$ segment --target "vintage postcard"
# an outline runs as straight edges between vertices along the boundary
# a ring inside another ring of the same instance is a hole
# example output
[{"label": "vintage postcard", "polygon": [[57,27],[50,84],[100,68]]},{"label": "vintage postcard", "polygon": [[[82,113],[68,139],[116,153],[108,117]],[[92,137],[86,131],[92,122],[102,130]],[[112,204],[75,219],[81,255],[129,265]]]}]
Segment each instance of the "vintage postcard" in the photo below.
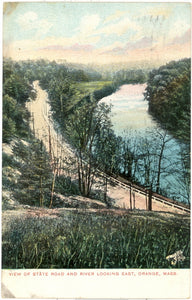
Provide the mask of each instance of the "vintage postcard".
[{"label": "vintage postcard", "polygon": [[2,118],[2,255],[1,286],[2,298],[33,299],[88,299],[95,298],[106,299],[190,299],[190,123],[191,79],[191,2],[115,2],[103,1],[95,2],[35,1],[15,2],[3,1],[3,5]]}]

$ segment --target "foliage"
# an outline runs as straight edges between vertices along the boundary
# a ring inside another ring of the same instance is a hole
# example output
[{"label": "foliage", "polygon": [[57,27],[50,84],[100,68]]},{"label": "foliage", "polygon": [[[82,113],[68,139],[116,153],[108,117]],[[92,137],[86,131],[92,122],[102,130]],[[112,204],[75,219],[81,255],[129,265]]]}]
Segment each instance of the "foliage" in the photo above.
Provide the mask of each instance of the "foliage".
[{"label": "foliage", "polygon": [[15,134],[16,132],[16,128],[15,123],[11,118],[4,114],[3,117],[3,142],[9,143]]},{"label": "foliage", "polygon": [[16,65],[13,61],[9,60],[5,60],[3,68],[3,142],[9,143],[14,137],[26,137],[29,132],[29,123],[28,125],[29,118],[29,114],[25,106],[26,101],[31,97],[32,99],[34,96],[33,90],[29,82],[25,77],[23,73],[18,73],[18,69]]},{"label": "foliage", "polygon": [[51,167],[49,163],[49,159],[47,154],[42,143],[38,140],[32,140],[26,144],[22,142],[17,143],[14,148],[14,154],[17,158],[20,163],[19,171],[21,175],[18,180],[17,187],[15,191],[15,197],[20,203],[24,204],[40,206],[45,206],[49,205],[50,193],[51,189],[52,177]]},{"label": "foliage", "polygon": [[7,153],[3,152],[2,153],[2,168],[7,167],[7,166],[9,167],[16,168],[20,165],[19,164],[14,158],[13,155],[8,155]]},{"label": "foliage", "polygon": [[61,126],[64,126],[65,122],[64,121],[66,118],[68,113],[71,108],[75,104],[79,101],[80,97],[80,93],[76,88],[74,84],[66,77],[67,78],[62,78],[59,80],[55,78],[55,79],[50,80],[48,90],[47,88],[53,117]]},{"label": "foliage", "polygon": [[[37,218],[31,217],[12,220],[7,231],[3,234],[2,255],[3,260],[2,264],[3,268],[10,268],[14,269],[23,268],[99,268],[145,268],[149,269],[154,268],[190,268],[190,227],[187,219],[179,216],[171,218],[164,217],[153,213],[143,216],[138,213],[132,215],[122,216],[95,214],[68,212],[64,211],[64,215],[56,218]],[[179,250],[184,251],[185,260],[173,267],[166,259],[167,256]]]},{"label": "foliage", "polygon": [[89,197],[91,192],[92,186],[94,182],[95,176],[98,170],[108,171],[107,170],[113,171],[115,167],[115,159],[118,158],[117,149],[118,141],[113,132],[111,122],[109,117],[110,107],[104,104],[97,105],[93,96],[90,103],[86,103],[75,110],[66,123],[66,133],[75,150],[77,159],[77,170],[79,182],[79,189],[82,195]]},{"label": "foliage", "polygon": [[149,111],[162,123],[164,127],[172,132],[175,136],[189,142],[190,136],[190,86],[191,64],[190,59],[184,59],[176,62],[171,62],[164,66],[162,66],[158,69],[151,72],[147,83],[147,87],[145,93],[145,99],[149,101]]},{"label": "foliage", "polygon": [[61,128],[65,130],[66,119],[70,119],[73,114],[79,107],[83,106],[87,103],[91,102],[91,97],[94,97],[95,103],[103,97],[112,93],[116,88],[109,82],[83,82],[79,83],[72,81],[69,76],[61,78],[57,79],[55,78],[49,81],[49,86],[47,89],[50,101],[51,108],[53,117],[59,124]]},{"label": "foliage", "polygon": [[148,78],[149,72],[149,70],[141,69],[135,69],[137,70],[131,69],[123,69],[118,71],[114,74],[113,79],[118,85],[125,84],[136,84],[141,83],[141,84],[146,82]]},{"label": "foliage", "polygon": [[72,177],[66,177],[62,175],[58,176],[57,175],[55,182],[55,191],[56,193],[60,193],[64,195],[79,195],[80,193],[78,186],[78,184],[72,181],[71,178]]},{"label": "foliage", "polygon": [[[116,136],[112,128],[111,122],[109,120],[108,123],[98,129],[96,137],[96,141],[94,145],[93,157],[96,165],[97,165],[100,170],[110,174],[114,173],[118,174],[120,172],[122,159],[121,158],[122,153],[121,149],[122,139],[120,136]],[[104,107],[101,106],[102,110]]]}]

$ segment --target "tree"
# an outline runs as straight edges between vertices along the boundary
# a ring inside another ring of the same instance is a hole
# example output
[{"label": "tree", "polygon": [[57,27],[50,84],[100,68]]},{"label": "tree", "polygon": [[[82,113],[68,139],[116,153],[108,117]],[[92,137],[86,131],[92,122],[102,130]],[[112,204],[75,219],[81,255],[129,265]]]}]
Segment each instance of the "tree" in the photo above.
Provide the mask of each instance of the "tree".
[{"label": "tree", "polygon": [[190,188],[191,184],[190,171],[190,147],[188,143],[184,144],[180,144],[180,149],[179,153],[181,166],[178,173],[177,174],[177,182],[178,186],[181,186],[181,190],[186,191],[181,195],[184,197],[182,197],[189,205],[190,203]]},{"label": "tree", "polygon": [[156,139],[159,141],[156,143],[157,147],[157,171],[156,188],[156,192],[159,193],[160,191],[160,181],[162,170],[162,165],[164,156],[164,152],[166,144],[174,138],[170,136],[169,136],[167,131],[162,131],[162,133],[159,129],[156,133]]},{"label": "tree", "polygon": [[78,98],[77,91],[74,85],[71,81],[69,77],[65,77],[63,80],[63,78],[57,79],[52,79],[49,84],[48,91],[51,107],[53,113],[53,117],[57,120],[62,127],[63,127],[65,122],[64,121],[67,117],[69,109],[73,106],[73,101],[75,97]]},{"label": "tree", "polygon": [[3,96],[3,141],[6,142],[10,142],[11,140],[14,136],[18,136],[23,137],[27,135],[29,131],[29,127],[28,123],[29,117],[29,113],[24,105],[17,103],[17,101],[8,95],[7,94]]},{"label": "tree", "polygon": [[122,155],[121,153],[122,161],[122,171],[123,175],[127,177],[128,179],[133,180],[133,169],[134,157],[133,150],[130,149],[130,143],[129,139],[124,139],[122,142]]},{"label": "tree", "polygon": [[16,124],[15,120],[14,120],[17,108],[17,101],[15,100],[11,97],[7,95],[6,94],[3,98],[3,142],[9,142],[16,132]]},{"label": "tree", "polygon": [[37,140],[33,140],[29,143],[23,142],[22,141],[18,142],[14,148],[14,153],[19,161],[20,162],[20,166],[19,170],[21,175],[18,181],[18,190],[14,193],[19,202],[25,204],[39,206],[43,207],[48,205],[51,192],[52,174],[48,156],[43,145],[42,141]]},{"label": "tree", "polygon": [[29,132],[29,113],[26,108],[25,104],[29,99],[29,97],[34,98],[34,93],[33,89],[28,80],[25,76],[25,71],[21,63],[16,63],[11,60],[4,60],[3,77],[3,142],[10,142],[13,137],[17,136],[22,137],[26,137]]},{"label": "tree", "polygon": [[28,99],[30,96],[30,90],[32,90],[32,87],[24,79],[20,77],[16,74],[10,74],[12,75],[8,78],[6,78],[3,86],[4,94],[7,94],[12,97],[19,103],[25,103]]},{"label": "tree", "polygon": [[[135,136],[134,132],[131,131],[127,132],[127,135],[124,141],[123,139],[122,155],[121,153],[122,161],[122,166],[121,171],[129,180],[134,181],[144,186],[148,189],[150,188],[158,193],[162,193],[166,178],[168,176],[172,173],[172,166],[170,166],[169,157],[167,157],[167,148],[171,153],[171,149],[175,146],[171,142],[173,139],[173,137],[169,135],[167,131],[162,130],[159,128],[155,128],[152,130],[148,129],[140,135]],[[162,176],[164,177],[164,181],[162,186]]]},{"label": "tree", "polygon": [[171,131],[174,136],[185,141],[189,142],[190,138],[190,103],[191,73],[191,63],[190,59],[184,59],[176,62],[172,62],[153,71],[149,74],[149,78],[147,82],[147,87],[145,93],[145,98],[149,103],[149,111],[156,119],[160,121],[162,126]]},{"label": "tree", "polygon": [[107,196],[108,178],[107,174],[118,174],[120,173],[121,163],[121,148],[122,138],[115,135],[112,129],[111,123],[108,119],[109,122],[108,122],[98,130],[96,137],[96,140],[94,146],[94,162],[98,169],[103,172],[103,179],[104,197],[104,201],[107,205],[107,207],[111,207],[111,200]]},{"label": "tree", "polygon": [[16,133],[16,129],[15,122],[10,118],[6,115],[3,115],[3,142],[5,143],[9,143],[15,134]]},{"label": "tree", "polygon": [[[90,98],[90,103],[85,103],[82,107],[77,108],[66,124],[67,133],[75,149],[77,157],[77,169],[78,173],[79,189],[81,193],[85,196],[89,197],[90,195],[95,176],[98,170],[101,165],[101,158],[105,152],[105,148],[101,146],[101,144],[106,147],[107,143],[109,144],[109,140],[106,141],[106,135],[103,133],[108,131],[111,125],[109,117],[110,107],[102,103],[102,104],[97,105],[92,95]],[[105,160],[102,160],[103,165]],[[107,159],[106,155],[105,157],[106,161]]]}]

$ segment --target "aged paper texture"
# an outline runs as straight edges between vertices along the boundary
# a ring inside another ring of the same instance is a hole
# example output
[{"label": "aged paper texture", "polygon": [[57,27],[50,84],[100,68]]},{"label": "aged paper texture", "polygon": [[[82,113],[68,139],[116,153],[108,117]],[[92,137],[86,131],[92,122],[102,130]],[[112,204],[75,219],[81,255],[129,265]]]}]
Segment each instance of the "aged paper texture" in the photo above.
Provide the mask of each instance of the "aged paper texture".
[{"label": "aged paper texture", "polygon": [[2,244],[1,298],[32,299],[186,299],[191,298],[190,269],[190,143],[191,57],[191,2],[124,2],[36,1],[2,2],[3,51],[2,68]]}]

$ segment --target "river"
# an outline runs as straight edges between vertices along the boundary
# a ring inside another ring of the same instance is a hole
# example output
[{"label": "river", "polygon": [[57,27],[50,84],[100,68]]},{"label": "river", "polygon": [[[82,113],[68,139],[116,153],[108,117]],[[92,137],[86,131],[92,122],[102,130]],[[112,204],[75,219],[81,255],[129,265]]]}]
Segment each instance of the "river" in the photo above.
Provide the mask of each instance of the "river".
[{"label": "river", "polygon": [[148,103],[144,99],[143,94],[147,84],[138,84],[134,85],[132,84],[128,84],[120,87],[116,92],[109,96],[103,98],[99,103],[103,102],[107,104],[112,105],[112,114],[111,119],[114,126],[114,130],[117,135],[125,135],[125,131],[131,129],[136,130],[137,133],[143,132],[147,128],[152,128],[156,126],[156,124],[148,113]]},{"label": "river", "polygon": [[[144,92],[147,84],[124,84],[117,91],[109,96],[103,98],[99,101],[110,105],[112,105],[111,114],[111,120],[115,134],[120,136],[127,141],[129,148],[139,159],[132,165],[132,169],[134,169],[134,177],[141,185],[148,185],[152,183],[154,192],[157,188],[158,178],[158,172],[160,171],[159,181],[160,193],[178,201],[188,202],[189,188],[186,183],[186,179],[183,175],[185,171],[183,167],[182,152],[184,148],[184,144],[175,139],[168,133],[161,129],[157,123],[148,112],[148,102],[144,100]],[[148,179],[146,182],[146,169],[150,167],[150,172],[148,172]],[[160,169],[159,168],[159,159],[162,154],[160,165]]]}]

